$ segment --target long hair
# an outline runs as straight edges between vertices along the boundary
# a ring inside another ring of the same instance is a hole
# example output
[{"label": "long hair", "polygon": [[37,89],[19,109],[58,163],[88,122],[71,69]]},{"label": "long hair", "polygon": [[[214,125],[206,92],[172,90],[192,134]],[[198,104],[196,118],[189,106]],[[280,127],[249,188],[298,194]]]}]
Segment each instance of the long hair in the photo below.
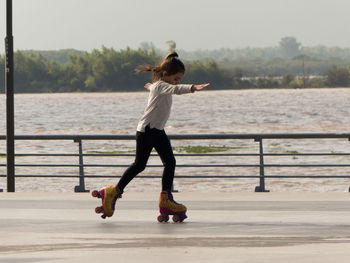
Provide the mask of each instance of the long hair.
[{"label": "long hair", "polygon": [[185,71],[185,67],[182,61],[178,59],[178,55],[175,51],[171,51],[173,52],[168,53],[161,63],[155,66],[147,65],[142,65],[137,67],[136,70],[137,73],[142,72],[152,72],[152,80],[153,82],[157,81],[161,79],[163,75],[163,72],[165,72],[169,75],[171,75],[179,73],[184,73]]}]

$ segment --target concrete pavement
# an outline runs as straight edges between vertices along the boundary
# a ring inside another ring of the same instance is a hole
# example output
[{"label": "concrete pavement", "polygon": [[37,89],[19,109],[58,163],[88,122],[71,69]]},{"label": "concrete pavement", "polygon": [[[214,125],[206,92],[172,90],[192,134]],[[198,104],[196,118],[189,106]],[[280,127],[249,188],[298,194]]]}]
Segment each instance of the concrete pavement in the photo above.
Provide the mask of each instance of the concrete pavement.
[{"label": "concrete pavement", "polygon": [[85,193],[0,193],[0,263],[34,262],[53,263],[82,262],[180,262],[332,262],[348,262],[350,254],[350,193],[204,193],[186,192],[175,194],[175,199],[185,204],[188,208],[188,219],[183,223],[157,223],[156,219],[158,215],[157,206],[158,193],[126,192],[117,204],[117,214],[111,218],[104,220],[94,213],[95,206],[100,205],[98,200]]}]

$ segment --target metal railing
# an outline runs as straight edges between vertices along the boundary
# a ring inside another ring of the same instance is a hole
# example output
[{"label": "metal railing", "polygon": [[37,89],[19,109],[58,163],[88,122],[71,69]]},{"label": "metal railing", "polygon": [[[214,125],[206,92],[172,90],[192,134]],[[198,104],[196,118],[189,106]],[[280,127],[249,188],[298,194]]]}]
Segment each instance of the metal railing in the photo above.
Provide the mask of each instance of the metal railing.
[{"label": "metal railing", "polygon": [[[193,157],[194,156],[208,156],[220,158],[225,156],[242,157],[257,157],[259,162],[246,164],[247,163],[232,164],[228,163],[224,164],[209,164],[205,163],[195,164],[177,164],[177,167],[195,167],[201,169],[210,167],[211,168],[255,168],[260,169],[258,173],[254,175],[183,175],[176,175],[177,178],[224,178],[228,179],[237,178],[255,178],[259,179],[259,185],[255,187],[255,192],[268,192],[265,187],[265,178],[350,178],[350,175],[265,175],[266,168],[282,168],[280,167],[293,168],[298,167],[302,168],[319,167],[323,168],[328,167],[350,167],[350,162],[346,163],[311,163],[285,164],[281,163],[273,164],[265,164],[265,157],[288,156],[349,156],[350,152],[313,152],[301,153],[297,152],[271,153],[264,152],[264,146],[263,142],[267,140],[294,140],[327,139],[350,140],[350,133],[297,133],[295,134],[199,134],[177,135],[169,135],[170,140],[213,140],[217,141],[226,140],[252,140],[258,143],[258,152],[250,153],[175,153],[175,156]],[[58,140],[73,141],[78,144],[78,153],[17,153],[15,157],[25,156],[40,157],[78,157],[79,164],[15,164],[16,167],[78,167],[78,173],[65,175],[59,174],[17,174],[16,177],[48,177],[79,178],[79,185],[75,186],[75,192],[86,192],[85,183],[85,178],[117,178],[121,175],[107,175],[85,174],[85,168],[92,167],[126,167],[129,165],[121,164],[88,164],[84,163],[84,157],[118,157],[116,156],[131,157],[135,155],[131,153],[84,153],[83,148],[83,141],[102,140],[108,141],[135,140],[135,135],[19,135],[15,136],[15,141]],[[157,178],[161,176],[157,175],[140,175],[137,177],[146,178]],[[146,165],[149,167],[162,167],[162,165]],[[0,135],[0,140],[6,140],[5,135]],[[6,164],[0,164],[0,168],[6,166]],[[0,177],[6,177],[6,174],[0,174]],[[150,154],[153,156],[157,154]]]}]

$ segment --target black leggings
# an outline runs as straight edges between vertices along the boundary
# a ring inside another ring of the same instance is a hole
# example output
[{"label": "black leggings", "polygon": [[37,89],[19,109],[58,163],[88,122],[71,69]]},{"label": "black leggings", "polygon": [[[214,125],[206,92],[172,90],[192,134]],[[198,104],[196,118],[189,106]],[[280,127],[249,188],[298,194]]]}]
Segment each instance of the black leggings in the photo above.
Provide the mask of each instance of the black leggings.
[{"label": "black leggings", "polygon": [[150,129],[147,125],[145,132],[136,132],[136,155],[134,163],[129,166],[120,179],[118,183],[118,187],[122,192],[127,185],[134,177],[145,169],[148,160],[150,155],[153,148],[155,148],[162,161],[164,168],[162,178],[162,191],[170,191],[172,187],[174,176],[176,162],[169,139],[166,134],[164,130],[159,130],[154,128]]}]

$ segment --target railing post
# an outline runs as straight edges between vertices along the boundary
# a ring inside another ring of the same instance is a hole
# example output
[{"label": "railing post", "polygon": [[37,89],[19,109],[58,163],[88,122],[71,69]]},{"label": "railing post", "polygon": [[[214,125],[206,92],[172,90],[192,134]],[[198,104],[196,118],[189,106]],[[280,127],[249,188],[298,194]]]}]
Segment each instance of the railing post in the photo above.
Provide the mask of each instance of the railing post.
[{"label": "railing post", "polygon": [[[350,186],[348,191],[350,192]],[[350,142],[350,137],[348,139]]]},{"label": "railing post", "polygon": [[88,192],[90,191],[85,189],[84,174],[84,169],[83,156],[82,143],[81,139],[75,139],[74,142],[77,142],[79,146],[79,185],[75,186],[74,191],[77,192]]},{"label": "railing post", "polygon": [[259,186],[256,186],[255,188],[255,192],[269,192],[269,190],[266,190],[265,187],[265,182],[264,165],[264,160],[263,143],[263,139],[261,138],[257,138],[254,140],[259,142],[259,151],[260,167],[260,171]]},{"label": "railing post", "polygon": [[12,5],[12,0],[6,0],[6,21],[7,29],[5,41],[5,72],[6,94],[6,137],[7,159],[7,192],[15,192],[15,141],[14,136],[15,132],[14,115],[14,57],[13,50],[12,19],[12,12],[13,14]]}]

